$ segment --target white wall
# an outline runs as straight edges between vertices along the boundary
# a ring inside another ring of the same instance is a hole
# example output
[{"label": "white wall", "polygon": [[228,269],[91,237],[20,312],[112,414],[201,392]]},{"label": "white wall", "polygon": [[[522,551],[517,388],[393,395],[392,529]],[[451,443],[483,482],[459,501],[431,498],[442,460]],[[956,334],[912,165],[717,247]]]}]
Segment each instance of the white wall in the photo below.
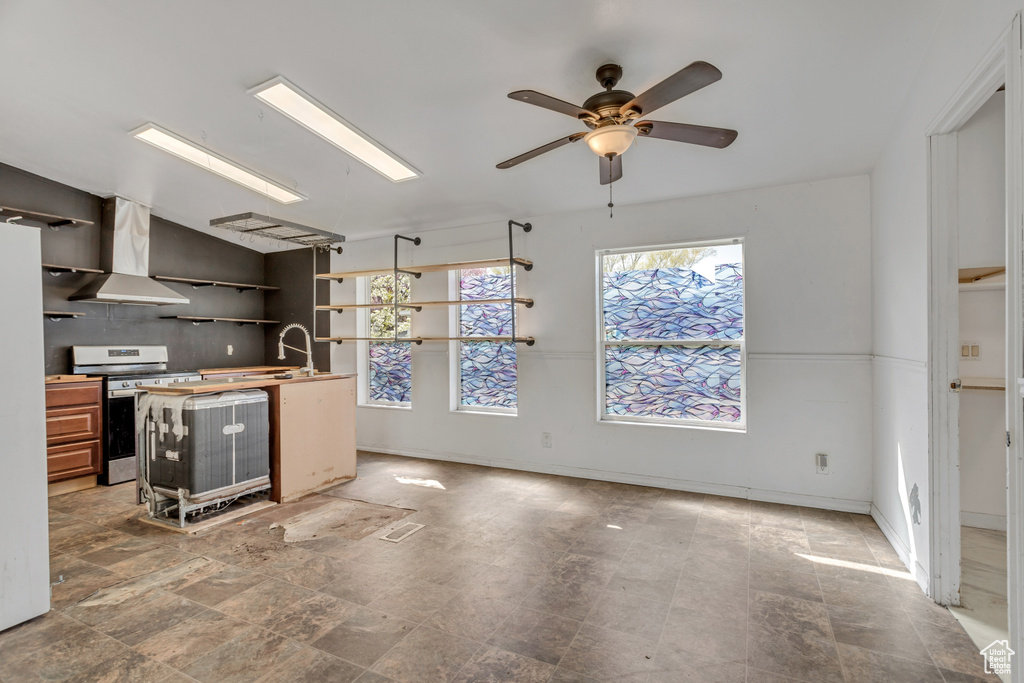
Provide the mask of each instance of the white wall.
[{"label": "white wall", "polygon": [[[927,128],[1010,23],[1021,4],[1020,0],[994,0],[982,3],[965,0],[949,0],[944,9],[918,73],[871,176],[872,220],[872,297],[874,368],[874,422],[873,513],[895,544],[909,556],[909,565],[923,585],[929,575],[929,494],[928,448],[927,327],[928,285]],[[908,493],[916,484],[922,508],[920,524],[915,524],[907,513]]]},{"label": "white wall", "polygon": [[[534,223],[533,233],[516,232],[516,252],[536,263],[532,272],[520,272],[519,292],[536,300],[534,309],[521,309],[521,331],[538,338],[535,347],[519,346],[519,417],[449,413],[447,346],[438,342],[413,348],[413,410],[365,407],[358,409],[358,441],[361,448],[551,472],[865,511],[871,498],[871,419],[870,206],[868,177],[847,178],[633,206],[617,206],[611,221],[605,208],[546,216],[515,216]],[[671,427],[600,424],[596,422],[595,259],[596,249],[652,245],[731,236],[745,237],[748,370],[748,430],[745,434]],[[505,224],[489,224],[422,233],[422,247],[400,246],[406,264],[493,258],[507,252]],[[348,243],[343,255],[332,255],[332,271],[389,266],[393,257],[391,238]],[[414,318],[414,334],[448,336],[445,309],[425,309]],[[414,299],[448,298],[445,273],[414,279]],[[334,346],[332,367],[335,372],[356,370],[355,344]],[[332,285],[332,303],[354,300],[354,282]],[[335,316],[334,333],[355,333],[354,312]],[[820,451],[832,455],[830,476],[815,474],[814,455]],[[552,432],[553,448],[541,448],[541,432]]]},{"label": "white wall", "polygon": [[[1005,94],[997,91],[957,133],[959,244],[959,264],[961,268],[1004,265],[1005,258]],[[1007,451],[1005,443],[1006,419],[1006,395],[1001,391],[967,389],[960,394],[959,430],[961,521],[965,525],[1006,530]],[[980,345],[981,356],[960,359],[960,377],[1005,378],[1005,285],[989,284],[994,280],[985,280],[978,284],[961,284],[959,296],[960,342]]]},{"label": "white wall", "polygon": [[8,295],[3,297],[0,312],[3,322],[3,332],[0,336],[0,357],[10,360],[5,367],[3,389],[0,393],[0,460],[3,464],[3,476],[0,480],[0,567],[0,631],[49,611],[49,582],[43,340],[42,296],[40,274],[40,238],[39,229],[0,223],[0,284]]}]

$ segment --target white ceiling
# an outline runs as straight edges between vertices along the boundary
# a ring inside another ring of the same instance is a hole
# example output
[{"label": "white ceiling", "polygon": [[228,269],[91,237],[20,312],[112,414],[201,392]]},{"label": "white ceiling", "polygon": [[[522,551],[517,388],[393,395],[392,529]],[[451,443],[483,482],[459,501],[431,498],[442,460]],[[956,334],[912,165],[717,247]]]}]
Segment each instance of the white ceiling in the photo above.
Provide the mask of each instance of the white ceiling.
[{"label": "white ceiling", "polygon": [[[4,0],[0,13],[0,161],[100,195],[118,194],[149,204],[157,215],[205,231],[211,218],[268,208],[266,199],[131,138],[127,132],[150,120],[307,195],[310,200],[285,207],[270,201],[270,214],[357,238],[408,229],[428,229],[600,206],[607,202],[607,188],[598,184],[598,158],[583,144],[570,145],[508,170],[495,170],[495,163],[584,128],[569,117],[506,99],[509,91],[531,88],[578,104],[599,89],[593,71],[606,61],[623,65],[621,88],[638,94],[694,60],[709,61],[724,72],[723,80],[659,110],[652,118],[736,128],[740,138],[726,151],[644,139],[623,156],[624,178],[613,186],[618,205],[861,173],[870,170],[925,51],[936,16],[933,0],[826,2],[819,0],[559,0],[387,2],[237,0],[157,2],[130,0]],[[245,93],[248,88],[281,74],[421,170],[423,177],[395,185]]]}]

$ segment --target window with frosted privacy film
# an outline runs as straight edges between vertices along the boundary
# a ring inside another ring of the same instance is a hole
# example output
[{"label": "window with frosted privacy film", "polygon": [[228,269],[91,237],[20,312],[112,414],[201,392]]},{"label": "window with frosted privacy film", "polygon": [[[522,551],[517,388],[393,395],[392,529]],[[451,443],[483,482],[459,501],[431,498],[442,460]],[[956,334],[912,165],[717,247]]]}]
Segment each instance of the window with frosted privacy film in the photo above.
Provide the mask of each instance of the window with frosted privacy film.
[{"label": "window with frosted privacy film", "polygon": [[[380,304],[379,308],[374,306],[369,309],[369,337],[383,340],[368,342],[368,369],[367,398],[369,403],[394,404],[407,404],[411,402],[412,374],[411,343],[405,342],[385,341],[396,337],[409,337],[411,328],[410,310],[399,308],[396,320],[394,306],[395,298],[394,275],[388,274],[370,277],[369,304]],[[410,275],[399,273],[397,291],[398,303],[410,301]]]},{"label": "window with frosted privacy film", "polygon": [[[473,341],[461,340],[459,344],[457,373],[459,394],[458,407],[462,409],[501,412],[515,412],[517,405],[517,350],[514,342],[487,340]],[[458,297],[460,301],[490,301],[490,303],[464,303],[458,306],[458,337],[510,337],[514,307],[506,300],[510,297],[513,276],[508,267],[485,268],[458,271]],[[507,299],[496,303],[496,299]]]},{"label": "window with frosted privacy film", "polygon": [[743,428],[745,424],[744,373],[745,369],[743,247],[739,240],[674,245],[655,249],[599,252],[600,296],[599,374],[602,420]]}]

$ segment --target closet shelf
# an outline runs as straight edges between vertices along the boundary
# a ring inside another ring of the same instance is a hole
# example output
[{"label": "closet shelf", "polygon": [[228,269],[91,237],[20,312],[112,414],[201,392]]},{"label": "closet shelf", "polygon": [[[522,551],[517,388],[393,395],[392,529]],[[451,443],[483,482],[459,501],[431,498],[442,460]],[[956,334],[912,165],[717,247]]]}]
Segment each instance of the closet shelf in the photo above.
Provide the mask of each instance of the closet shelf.
[{"label": "closet shelf", "polygon": [[[508,304],[510,300],[506,298],[496,299],[464,300],[412,302],[399,303],[397,308],[414,309],[418,311],[425,307],[436,307],[460,305],[495,304]],[[320,305],[316,306],[316,310],[331,310],[340,312],[347,308],[354,309],[377,308],[390,308],[394,304],[378,304],[352,304]],[[534,303],[533,299],[527,298],[515,298],[516,303],[531,308]]]},{"label": "closet shelf", "polygon": [[216,322],[229,322],[234,323],[240,326],[248,324],[253,324],[257,325],[264,324],[276,324],[280,322],[276,320],[252,319],[220,317],[194,316],[159,316],[163,319],[176,319],[189,321],[196,325],[203,323]]},{"label": "closet shelf", "polygon": [[[499,258],[486,260],[416,266],[412,265],[399,268],[399,272],[412,274],[418,277],[423,273],[470,269],[501,267],[509,265],[509,258]],[[318,274],[316,278],[341,281],[346,278],[393,274],[395,268],[382,268],[378,269]],[[514,263],[528,271],[532,269],[533,263],[527,259],[513,258]]]},{"label": "closet shelf", "polygon": [[255,284],[229,282],[179,277],[157,275],[152,277],[157,280],[189,284],[195,289],[206,286],[219,287],[226,287],[233,288],[240,292],[251,290],[256,290],[275,291],[280,289],[279,287]]},{"label": "closet shelf", "polygon": [[62,273],[78,273],[99,274],[103,274],[104,270],[73,266],[67,266],[41,263],[43,269],[47,269],[51,275],[58,276]]}]

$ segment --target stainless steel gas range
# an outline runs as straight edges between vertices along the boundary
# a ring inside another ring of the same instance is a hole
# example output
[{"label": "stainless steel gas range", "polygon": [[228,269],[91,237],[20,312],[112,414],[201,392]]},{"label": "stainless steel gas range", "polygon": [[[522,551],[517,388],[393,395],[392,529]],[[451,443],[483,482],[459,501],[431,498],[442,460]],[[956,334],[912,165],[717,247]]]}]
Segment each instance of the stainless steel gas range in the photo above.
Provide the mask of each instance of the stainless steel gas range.
[{"label": "stainless steel gas range", "polygon": [[166,346],[71,346],[72,373],[102,376],[104,381],[103,469],[98,479],[99,483],[109,485],[135,480],[137,475],[137,430],[135,425],[138,397],[147,386],[197,381],[203,379],[197,371],[172,372],[167,370],[168,355]]}]

